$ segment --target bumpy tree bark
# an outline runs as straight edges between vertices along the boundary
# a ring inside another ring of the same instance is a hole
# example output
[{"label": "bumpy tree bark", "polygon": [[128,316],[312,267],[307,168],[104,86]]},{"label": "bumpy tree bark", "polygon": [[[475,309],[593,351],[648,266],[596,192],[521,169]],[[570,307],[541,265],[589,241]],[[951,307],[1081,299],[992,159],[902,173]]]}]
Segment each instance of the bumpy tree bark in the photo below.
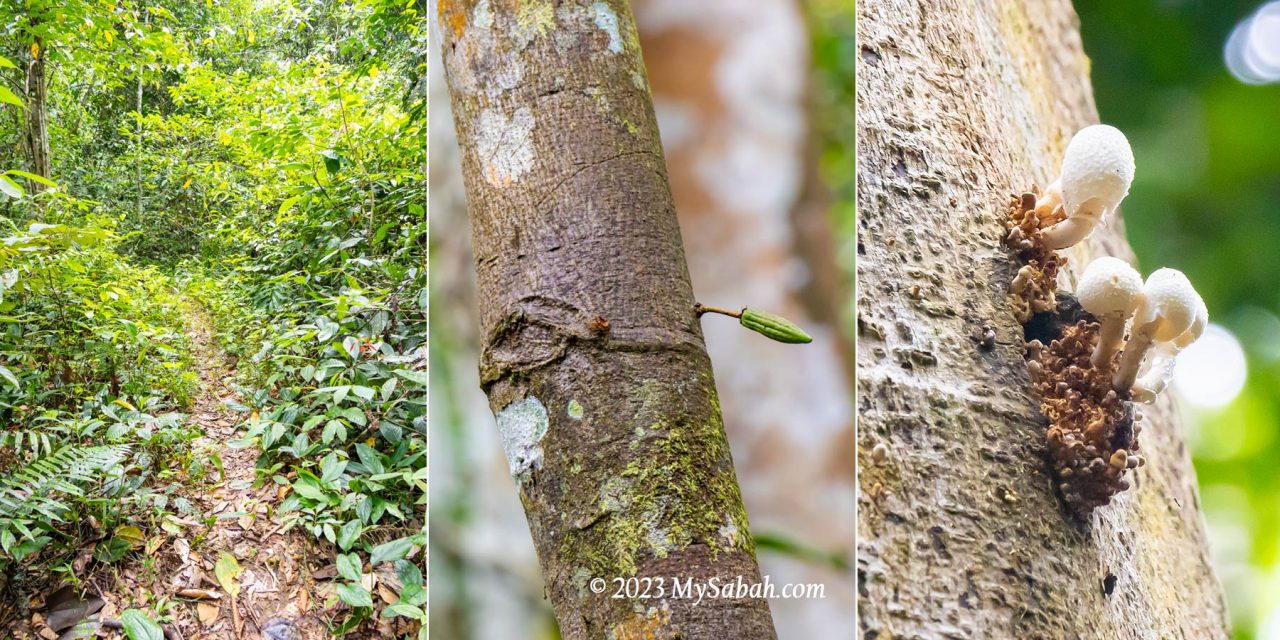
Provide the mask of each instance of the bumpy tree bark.
[{"label": "bumpy tree bark", "polygon": [[[1003,217],[1010,194],[1051,181],[1072,133],[1097,119],[1075,15],[1067,0],[984,0],[974,3],[867,0],[859,4],[859,352],[859,555],[860,623],[865,637],[1116,638],[1225,638],[1228,625],[1222,593],[1210,567],[1192,468],[1168,394],[1146,412],[1140,448],[1148,463],[1131,474],[1133,486],[1081,524],[1068,515],[1055,492],[1046,453],[1045,427],[1023,358],[1024,335],[1006,300],[1017,265],[1003,245]],[[1103,253],[1132,259],[1119,224],[1113,223],[1067,253],[1071,263],[1059,286],[1069,291],[1087,261]],[[1139,173],[1157,158],[1137,158]]]},{"label": "bumpy tree bark", "polygon": [[[26,88],[27,134],[27,143],[30,153],[30,172],[49,178],[51,173],[50,147],[47,116],[48,84],[46,69],[47,52],[42,48],[44,43],[42,39],[36,37],[32,50],[35,54],[28,67]],[[35,181],[28,181],[30,192],[44,191],[45,185]]]},{"label": "bumpy tree bark", "polygon": [[[504,442],[562,634],[568,638],[774,638],[767,600],[752,597],[695,601],[670,597],[671,579],[759,582],[759,573],[723,427],[712,374],[697,317],[633,19],[625,2],[504,3],[439,2],[438,19],[473,228],[483,349],[480,376]],[[666,578],[666,597],[612,598],[614,577]],[[604,593],[593,592],[596,577],[609,581]]]}]

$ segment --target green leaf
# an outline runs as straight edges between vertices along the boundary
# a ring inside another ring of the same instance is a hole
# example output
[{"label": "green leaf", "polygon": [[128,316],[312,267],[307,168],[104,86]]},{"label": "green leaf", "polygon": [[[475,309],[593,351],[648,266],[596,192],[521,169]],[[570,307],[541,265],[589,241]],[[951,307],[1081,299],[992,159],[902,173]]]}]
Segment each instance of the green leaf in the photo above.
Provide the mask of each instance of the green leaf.
[{"label": "green leaf", "polygon": [[45,177],[30,172],[13,169],[5,172],[6,175],[14,175],[28,179],[51,187],[58,187],[57,183]]},{"label": "green leaf", "polygon": [[282,215],[293,208],[302,198],[302,196],[294,196],[284,200],[278,210],[278,214]]},{"label": "green leaf", "polygon": [[327,150],[322,153],[326,170],[331,174],[335,174],[341,169],[341,161],[339,156],[335,151]]},{"label": "green leaf", "polygon": [[354,582],[360,582],[362,575],[362,565],[358,555],[354,553],[340,554],[337,558],[337,568],[339,575]]},{"label": "green leaf", "polygon": [[398,376],[418,385],[426,386],[429,380],[427,372],[404,369],[398,369],[393,372],[396,376]]},{"label": "green leaf", "polygon": [[8,59],[0,55],[0,68],[16,68],[15,64]]},{"label": "green leaf", "polygon": [[22,107],[23,105],[22,101],[10,90],[0,85],[0,103],[6,103]]},{"label": "green leaf", "polygon": [[129,640],[163,640],[164,635],[160,625],[144,612],[136,609],[129,609],[122,614],[120,619],[122,627]]},{"label": "green leaf", "polygon": [[224,551],[220,556],[215,566],[215,575],[219,584],[227,594],[234,598],[238,597],[240,590],[240,585],[237,579],[242,570],[234,556]]},{"label": "green leaf", "polygon": [[345,603],[353,607],[372,607],[373,605],[371,594],[359,584],[353,583],[345,583],[337,586],[337,592],[340,599]]},{"label": "green leaf", "polygon": [[0,366],[0,377],[9,382],[16,387],[21,388],[21,384],[15,375],[7,368],[1,365]]},{"label": "green leaf", "polygon": [[384,562],[392,562],[405,558],[414,546],[413,541],[411,537],[406,537],[384,543],[373,548],[370,561],[373,566]]},{"label": "green leaf", "polygon": [[405,617],[417,620],[425,620],[426,615],[421,608],[407,603],[399,602],[388,606],[382,611],[382,617],[392,617],[396,616]]},{"label": "green leaf", "polygon": [[24,191],[20,186],[8,178],[3,175],[0,175],[0,192],[12,198],[22,198]]},{"label": "green leaf", "polygon": [[12,553],[14,560],[19,562],[28,556],[44,548],[52,539],[47,536],[41,536],[32,540],[26,540],[13,549]]},{"label": "green leaf", "polygon": [[363,531],[363,526],[359,520],[353,520],[346,523],[339,531],[337,537],[337,545],[344,551],[348,551],[359,538]]}]

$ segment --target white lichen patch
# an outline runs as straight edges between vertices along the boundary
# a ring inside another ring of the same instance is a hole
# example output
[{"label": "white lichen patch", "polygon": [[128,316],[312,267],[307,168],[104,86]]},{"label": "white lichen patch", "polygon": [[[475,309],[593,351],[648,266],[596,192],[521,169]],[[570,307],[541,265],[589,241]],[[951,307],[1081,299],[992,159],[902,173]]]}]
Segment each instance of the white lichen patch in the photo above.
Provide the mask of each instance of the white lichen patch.
[{"label": "white lichen patch", "polygon": [[568,405],[567,414],[572,420],[581,420],[584,415],[584,407],[575,399],[571,399]]},{"label": "white lichen patch", "polygon": [[738,547],[743,540],[741,533],[735,521],[732,516],[727,514],[725,518],[725,524],[719,528],[718,532],[720,537],[727,547]]},{"label": "white lichen patch", "polygon": [[596,2],[593,7],[595,25],[609,36],[608,51],[615,54],[621,53],[623,48],[623,41],[619,29],[619,20],[613,9],[603,2]]},{"label": "white lichen patch", "polygon": [[475,27],[482,29],[488,29],[492,27],[494,22],[493,14],[490,7],[489,0],[480,0],[473,10],[472,23]]},{"label": "white lichen patch", "polygon": [[519,482],[527,478],[532,471],[540,467],[543,456],[541,441],[545,437],[548,427],[548,415],[545,407],[536,397],[530,396],[522,400],[509,404],[496,414],[498,428],[506,454],[511,475]]},{"label": "white lichen patch", "polygon": [[580,566],[575,568],[571,578],[571,582],[574,586],[580,598],[586,598],[588,591],[588,585],[590,580],[594,577],[592,571],[585,567]]},{"label": "white lichen patch", "polygon": [[492,81],[486,89],[486,93],[491,97],[496,97],[514,88],[520,84],[524,76],[523,66],[517,57],[505,57],[495,60],[495,65],[492,75]]},{"label": "white lichen patch", "polygon": [[532,135],[535,123],[531,110],[522,107],[510,118],[497,109],[487,109],[478,116],[474,146],[485,180],[495,187],[506,187],[513,184],[532,169],[535,159],[535,153]]},{"label": "white lichen patch", "polygon": [[614,477],[606,481],[599,489],[600,508],[607,513],[620,512],[630,505],[630,491],[633,484],[630,480],[618,477]]}]

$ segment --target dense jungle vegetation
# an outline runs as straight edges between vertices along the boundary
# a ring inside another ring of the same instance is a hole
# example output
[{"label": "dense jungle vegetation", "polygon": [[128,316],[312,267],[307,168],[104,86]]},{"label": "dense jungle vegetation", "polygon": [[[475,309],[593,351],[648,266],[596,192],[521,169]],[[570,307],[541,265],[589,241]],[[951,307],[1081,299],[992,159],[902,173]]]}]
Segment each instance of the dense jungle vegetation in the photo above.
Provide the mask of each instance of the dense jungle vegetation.
[{"label": "dense jungle vegetation", "polygon": [[[425,544],[426,424],[425,9],[405,0],[5,0],[0,3],[0,500],[0,629],[16,638],[44,632],[90,634],[108,618],[130,638],[158,638],[159,629],[199,624],[214,631],[259,624],[251,600],[274,593],[249,579],[279,570],[252,569],[273,536],[293,540],[282,548],[302,559],[297,587],[276,584],[296,616],[315,616],[334,634],[425,634],[425,584],[419,566]],[[192,565],[205,582],[174,586],[167,581]],[[68,601],[84,608],[84,616],[53,616]],[[247,455],[246,477],[230,470],[235,455]],[[224,414],[234,428],[225,439],[214,429]],[[243,536],[258,519],[267,523],[259,538]],[[255,544],[220,544],[239,535]],[[224,377],[212,362],[228,362]]]}]

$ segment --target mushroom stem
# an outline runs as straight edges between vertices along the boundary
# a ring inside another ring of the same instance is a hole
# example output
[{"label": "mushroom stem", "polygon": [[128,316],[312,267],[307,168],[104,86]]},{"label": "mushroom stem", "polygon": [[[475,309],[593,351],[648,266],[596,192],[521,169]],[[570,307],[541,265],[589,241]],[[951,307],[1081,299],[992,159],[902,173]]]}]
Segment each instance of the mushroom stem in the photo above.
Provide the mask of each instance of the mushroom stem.
[{"label": "mushroom stem", "polygon": [[1041,231],[1039,236],[1041,244],[1048,250],[1057,250],[1067,248],[1081,241],[1091,233],[1098,220],[1091,218],[1086,218],[1077,215],[1063,220],[1048,228]]},{"label": "mushroom stem", "polygon": [[1054,181],[1037,200],[1035,209],[1038,216],[1042,219],[1050,213],[1063,202],[1060,179]]},{"label": "mushroom stem", "polygon": [[1154,402],[1156,396],[1168,386],[1174,370],[1176,351],[1157,348],[1158,352],[1150,357],[1146,366],[1140,378],[1136,379],[1131,389],[1131,396],[1134,401],[1149,404]]},{"label": "mushroom stem", "polygon": [[1115,354],[1119,349],[1123,339],[1127,317],[1106,316],[1099,318],[1100,332],[1099,340],[1091,359],[1091,363],[1095,369],[1102,369],[1110,367]]},{"label": "mushroom stem", "polygon": [[1119,366],[1113,378],[1113,387],[1118,392],[1127,392],[1132,388],[1144,356],[1153,344],[1155,331],[1158,325],[1158,320],[1145,324],[1135,329],[1132,336],[1122,352]]}]

